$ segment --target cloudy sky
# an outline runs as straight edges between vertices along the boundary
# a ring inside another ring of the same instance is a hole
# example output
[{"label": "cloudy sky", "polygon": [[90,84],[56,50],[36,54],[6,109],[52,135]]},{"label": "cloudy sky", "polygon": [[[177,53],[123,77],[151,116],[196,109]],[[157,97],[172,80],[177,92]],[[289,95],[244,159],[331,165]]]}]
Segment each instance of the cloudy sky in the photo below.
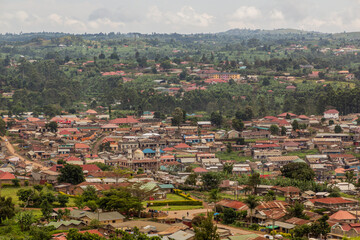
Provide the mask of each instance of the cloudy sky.
[{"label": "cloudy sky", "polygon": [[299,1],[289,0],[149,0],[9,0],[0,0],[0,33],[37,32],[41,31],[78,33],[115,32],[138,32],[147,33],[156,32],[177,33],[220,32],[235,28],[267,29],[288,28],[326,32],[360,31],[360,0],[305,0]]}]

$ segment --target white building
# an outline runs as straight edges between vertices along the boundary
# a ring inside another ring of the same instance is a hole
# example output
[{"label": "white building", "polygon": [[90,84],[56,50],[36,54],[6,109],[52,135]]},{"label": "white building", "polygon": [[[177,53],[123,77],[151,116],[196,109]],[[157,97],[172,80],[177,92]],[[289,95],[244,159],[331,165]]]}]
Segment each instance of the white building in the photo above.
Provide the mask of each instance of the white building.
[{"label": "white building", "polygon": [[331,109],[329,110],[324,112],[324,118],[327,119],[338,119],[339,117],[339,112],[335,109]]}]

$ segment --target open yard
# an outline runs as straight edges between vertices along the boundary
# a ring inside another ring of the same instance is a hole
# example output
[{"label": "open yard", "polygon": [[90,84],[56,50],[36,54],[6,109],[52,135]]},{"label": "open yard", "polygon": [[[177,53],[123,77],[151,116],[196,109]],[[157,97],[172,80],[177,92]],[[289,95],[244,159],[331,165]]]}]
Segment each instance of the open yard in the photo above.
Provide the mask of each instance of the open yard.
[{"label": "open yard", "polygon": [[230,153],[224,152],[220,152],[216,153],[216,157],[220,159],[221,160],[234,160],[238,162],[246,162],[244,161],[248,160],[252,161],[253,160],[251,156],[239,156],[240,152],[238,152],[234,151]]},{"label": "open yard", "polygon": [[[21,187],[17,187],[19,188],[14,187],[8,188],[0,188],[0,195],[2,196],[11,197],[15,205],[19,205],[22,202],[18,200],[17,192],[21,189],[30,189],[33,187],[29,186],[25,186]],[[69,198],[69,203],[66,205],[69,207],[75,207],[74,198]],[[43,191],[54,193],[52,194],[57,195],[58,193],[52,190],[50,190],[45,187],[44,187]]]}]

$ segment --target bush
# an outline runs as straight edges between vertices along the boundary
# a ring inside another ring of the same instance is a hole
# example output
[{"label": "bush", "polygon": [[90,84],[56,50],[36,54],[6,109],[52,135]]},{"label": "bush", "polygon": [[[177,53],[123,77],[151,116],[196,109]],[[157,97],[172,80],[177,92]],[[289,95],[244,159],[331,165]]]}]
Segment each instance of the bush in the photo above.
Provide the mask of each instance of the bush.
[{"label": "bush", "polygon": [[4,183],[3,185],[2,183],[2,188],[13,188],[14,186],[15,185],[11,184]]},{"label": "bush", "polygon": [[249,226],[249,229],[257,231],[258,229],[259,231],[260,226],[257,224],[253,224]]},{"label": "bush", "polygon": [[12,179],[12,184],[13,182],[14,187],[20,187],[20,180],[18,179]]},{"label": "bush", "polygon": [[27,180],[25,180],[24,183],[25,186],[29,186],[29,181]]}]

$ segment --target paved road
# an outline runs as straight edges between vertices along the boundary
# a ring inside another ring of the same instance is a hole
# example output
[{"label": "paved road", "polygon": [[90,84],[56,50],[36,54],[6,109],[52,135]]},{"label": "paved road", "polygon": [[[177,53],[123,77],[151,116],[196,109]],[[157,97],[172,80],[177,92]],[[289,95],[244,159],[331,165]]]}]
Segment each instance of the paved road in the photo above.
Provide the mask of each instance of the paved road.
[{"label": "paved road", "polygon": [[26,165],[33,165],[34,168],[40,168],[41,170],[45,170],[49,169],[41,164],[26,159],[17,153],[16,153],[14,148],[13,146],[8,140],[6,136],[0,138],[4,141],[7,148],[10,154],[16,156],[17,158],[18,156],[21,161],[25,162]]}]

